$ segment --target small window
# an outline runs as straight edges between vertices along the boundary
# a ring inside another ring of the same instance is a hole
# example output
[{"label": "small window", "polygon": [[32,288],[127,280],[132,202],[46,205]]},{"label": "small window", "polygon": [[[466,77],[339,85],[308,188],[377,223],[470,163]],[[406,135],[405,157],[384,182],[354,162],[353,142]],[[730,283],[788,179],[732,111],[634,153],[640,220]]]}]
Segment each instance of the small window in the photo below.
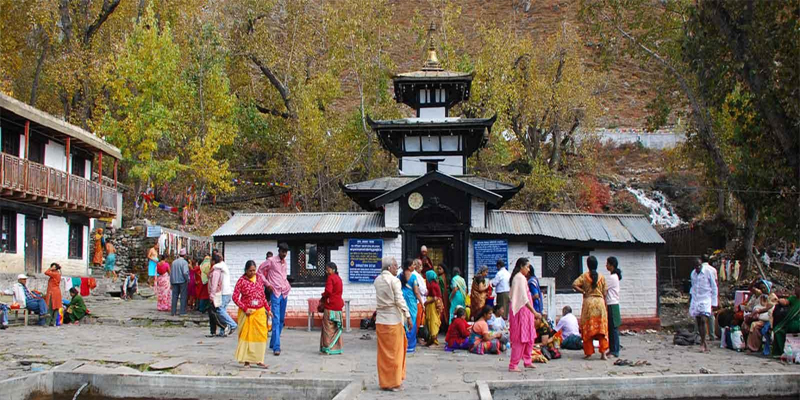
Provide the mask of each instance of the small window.
[{"label": "small window", "polygon": [[2,210],[0,213],[0,252],[7,253],[16,253],[17,249],[16,242],[16,233],[17,215],[15,212],[7,210]]},{"label": "small window", "polygon": [[543,258],[542,275],[545,277],[551,277],[555,278],[556,289],[556,293],[573,293],[572,284],[582,273],[581,256],[579,252],[571,251],[566,252],[545,252]]},{"label": "small window", "polygon": [[405,151],[408,152],[418,152],[421,150],[420,143],[420,138],[417,136],[406,136],[404,139],[405,147]]},{"label": "small window", "polygon": [[419,93],[419,96],[420,104],[426,104],[431,102],[432,101],[431,96],[431,90],[429,89],[421,89]]},{"label": "small window", "polygon": [[309,287],[318,286],[324,286],[326,281],[326,275],[325,266],[329,260],[330,252],[328,246],[312,243],[305,243],[291,246],[291,270],[288,277],[293,286],[305,286]]},{"label": "small window", "polygon": [[422,146],[422,151],[428,152],[432,152],[439,151],[439,136],[421,136]]},{"label": "small window", "polygon": [[71,259],[83,259],[83,225],[79,223],[69,223],[69,244],[68,257]]},{"label": "small window", "polygon": [[442,150],[445,151],[458,151],[459,147],[460,135],[455,135],[451,136],[441,136]]}]

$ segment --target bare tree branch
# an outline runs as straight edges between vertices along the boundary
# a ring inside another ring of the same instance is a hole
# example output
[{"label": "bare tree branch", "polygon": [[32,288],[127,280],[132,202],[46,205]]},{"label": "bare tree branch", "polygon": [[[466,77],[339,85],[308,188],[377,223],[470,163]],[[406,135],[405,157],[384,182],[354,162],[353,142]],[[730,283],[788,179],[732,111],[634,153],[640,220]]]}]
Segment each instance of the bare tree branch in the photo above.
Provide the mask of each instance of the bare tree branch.
[{"label": "bare tree branch", "polygon": [[94,21],[86,28],[85,33],[83,39],[83,44],[88,45],[91,41],[92,38],[100,28],[102,25],[109,17],[120,3],[121,0],[104,0],[100,13]]},{"label": "bare tree branch", "polygon": [[[726,162],[718,145],[717,140],[710,121],[710,117],[706,108],[681,72],[673,65],[657,53],[640,42],[633,36],[615,23],[614,28],[624,37],[655,60],[671,74],[675,77],[684,93],[687,97],[693,110],[692,117],[698,129],[698,135],[703,146],[709,154],[718,172],[720,179],[727,184],[730,179],[730,170]],[[607,21],[611,20],[606,16]]]},{"label": "bare tree branch", "polygon": [[279,93],[289,114],[290,118],[296,118],[297,116],[294,108],[289,89],[277,77],[272,70],[254,55],[250,55],[251,61],[259,68],[263,75],[265,75],[272,85]]}]

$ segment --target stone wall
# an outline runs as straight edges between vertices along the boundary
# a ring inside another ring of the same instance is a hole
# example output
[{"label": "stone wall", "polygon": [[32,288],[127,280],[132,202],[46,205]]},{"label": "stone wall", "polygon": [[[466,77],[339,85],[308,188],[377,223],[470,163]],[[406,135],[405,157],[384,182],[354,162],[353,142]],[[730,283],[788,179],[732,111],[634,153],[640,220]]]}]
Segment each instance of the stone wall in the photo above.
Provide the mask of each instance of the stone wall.
[{"label": "stone wall", "polygon": [[147,250],[155,244],[157,238],[146,238],[146,230],[144,226],[135,226],[130,228],[120,229],[115,230],[111,238],[111,243],[115,246],[117,253],[116,267],[118,271],[133,272],[143,278],[147,277]]}]

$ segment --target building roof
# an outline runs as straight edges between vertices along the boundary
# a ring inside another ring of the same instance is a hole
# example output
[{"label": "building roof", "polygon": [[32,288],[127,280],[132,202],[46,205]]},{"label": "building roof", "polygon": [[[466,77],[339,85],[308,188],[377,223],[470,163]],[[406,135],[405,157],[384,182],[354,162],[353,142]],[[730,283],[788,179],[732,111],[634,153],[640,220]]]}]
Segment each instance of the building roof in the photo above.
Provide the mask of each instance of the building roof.
[{"label": "building roof", "polygon": [[409,72],[396,74],[393,78],[398,82],[427,80],[446,81],[455,80],[462,81],[467,81],[472,80],[474,74],[470,73],[444,70],[420,70]]},{"label": "building roof", "polygon": [[422,186],[434,181],[440,182],[446,185],[468,193],[473,196],[480,198],[491,204],[497,204],[502,201],[503,197],[493,192],[471,184],[465,181],[437,171],[431,171],[424,175],[410,181],[402,186],[373,198],[370,202],[374,205],[379,207],[396,200],[404,195],[409,193],[417,189]]},{"label": "building roof", "polygon": [[490,118],[470,118],[452,117],[441,119],[408,118],[389,120],[372,120],[368,115],[367,121],[373,129],[405,128],[416,129],[432,129],[477,128],[490,128],[496,120],[496,115]]},{"label": "building roof", "polygon": [[360,234],[389,234],[393,236],[400,232],[398,228],[385,228],[383,214],[379,212],[345,212],[341,213],[237,213],[212,234],[215,240],[237,237],[256,238],[282,238],[296,234],[325,236],[335,234],[346,234],[356,237]]},{"label": "building roof", "polygon": [[[348,190],[357,190],[390,191],[398,188],[420,177],[421,176],[393,176],[391,177],[383,177],[367,181],[352,183],[345,185]],[[455,178],[489,191],[497,191],[518,190],[519,186],[516,186],[502,182],[472,175],[451,175]]]},{"label": "building roof", "polygon": [[[74,125],[68,123],[54,116],[15,99],[7,95],[0,93],[0,106],[3,110],[3,116],[7,117],[6,111],[19,117],[32,122],[52,131],[57,135],[54,136],[64,135],[73,138],[91,148],[99,150],[106,154],[118,159],[122,159],[122,154],[118,148],[110,144],[94,134]],[[77,148],[80,143],[73,143]]]},{"label": "building roof", "polygon": [[494,210],[488,213],[486,228],[471,227],[471,232],[477,234],[538,237],[560,239],[567,241],[592,242],[604,243],[660,245],[666,243],[644,215],[592,214],[516,211]]}]

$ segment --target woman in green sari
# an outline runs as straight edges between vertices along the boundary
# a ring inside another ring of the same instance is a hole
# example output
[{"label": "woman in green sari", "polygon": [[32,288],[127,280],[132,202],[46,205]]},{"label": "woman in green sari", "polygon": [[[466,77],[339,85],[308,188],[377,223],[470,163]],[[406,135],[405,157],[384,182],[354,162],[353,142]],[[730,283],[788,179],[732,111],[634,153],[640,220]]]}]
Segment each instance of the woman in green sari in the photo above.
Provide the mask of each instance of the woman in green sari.
[{"label": "woman in green sari", "polygon": [[70,303],[64,315],[64,322],[69,323],[77,322],[81,319],[86,315],[87,311],[83,298],[78,294],[78,290],[74,287],[72,287],[69,292],[71,296]]},{"label": "woman in green sari", "polygon": [[457,268],[453,268],[453,277],[451,281],[451,292],[449,298],[450,303],[449,316],[449,322],[452,323],[453,318],[456,308],[460,306],[466,308],[465,300],[467,295],[467,288],[465,280],[460,275],[461,271]]},{"label": "woman in green sari", "polygon": [[783,319],[775,323],[773,330],[774,340],[772,351],[772,356],[781,356],[784,352],[785,341],[787,333],[800,333],[800,284],[794,288],[794,295],[786,299],[779,299],[780,306],[788,307],[788,311]]}]

